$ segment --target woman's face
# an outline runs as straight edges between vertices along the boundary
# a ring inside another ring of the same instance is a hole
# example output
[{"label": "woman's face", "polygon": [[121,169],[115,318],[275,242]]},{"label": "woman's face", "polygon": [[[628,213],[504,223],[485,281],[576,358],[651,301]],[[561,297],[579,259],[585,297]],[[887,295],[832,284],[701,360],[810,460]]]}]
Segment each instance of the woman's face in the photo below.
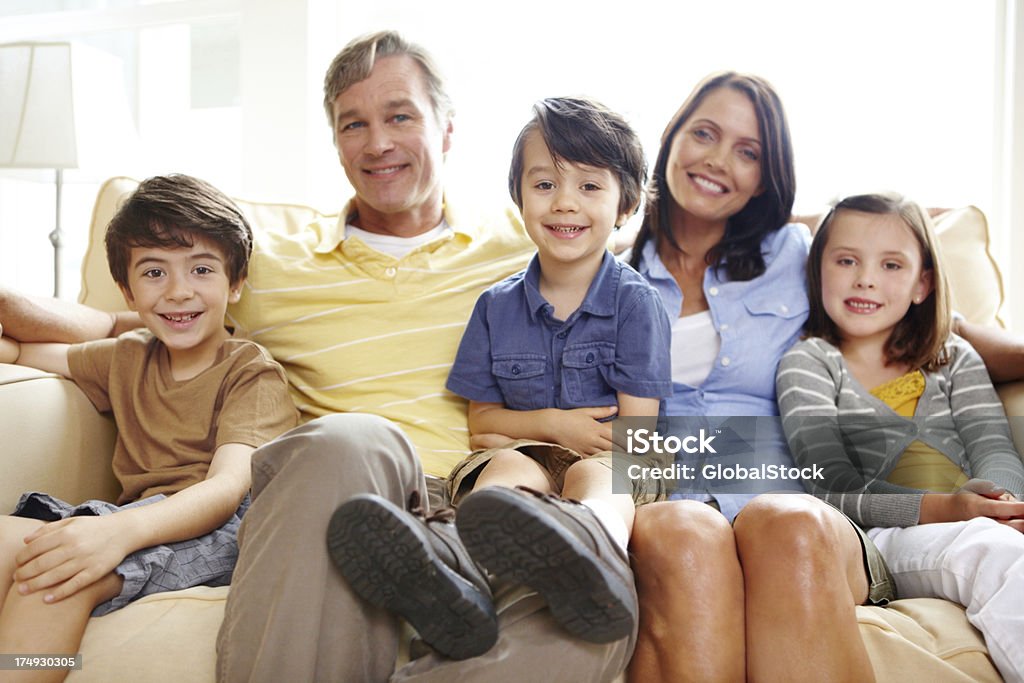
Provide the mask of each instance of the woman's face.
[{"label": "woman's face", "polygon": [[722,223],[743,209],[750,199],[763,191],[761,179],[761,162],[762,150],[760,129],[753,104],[744,93],[729,87],[721,87],[709,93],[675,134],[671,144],[666,170],[666,182],[673,199],[685,213],[702,220]]}]

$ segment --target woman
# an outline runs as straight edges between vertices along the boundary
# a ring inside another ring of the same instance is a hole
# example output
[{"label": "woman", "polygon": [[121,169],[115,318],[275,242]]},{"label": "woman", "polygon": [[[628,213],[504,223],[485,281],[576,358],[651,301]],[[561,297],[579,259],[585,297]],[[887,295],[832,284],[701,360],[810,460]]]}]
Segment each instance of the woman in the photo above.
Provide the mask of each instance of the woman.
[{"label": "woman", "polygon": [[[710,76],[699,84],[667,126],[651,180],[651,198],[630,261],[660,292],[667,310],[678,317],[673,326],[673,397],[668,403],[668,415],[776,416],[775,371],[782,354],[798,339],[807,314],[805,267],[810,238],[805,228],[787,223],[796,190],[790,135],[780,100],[770,85],[758,77],[727,72]],[[872,680],[873,676],[853,610],[868,595],[861,554],[847,551],[860,545],[835,542],[857,532],[840,514],[807,495],[744,495],[713,489],[638,508],[632,544],[641,606],[640,634],[630,672],[631,680]],[[780,431],[757,439],[759,463],[791,465]]]}]

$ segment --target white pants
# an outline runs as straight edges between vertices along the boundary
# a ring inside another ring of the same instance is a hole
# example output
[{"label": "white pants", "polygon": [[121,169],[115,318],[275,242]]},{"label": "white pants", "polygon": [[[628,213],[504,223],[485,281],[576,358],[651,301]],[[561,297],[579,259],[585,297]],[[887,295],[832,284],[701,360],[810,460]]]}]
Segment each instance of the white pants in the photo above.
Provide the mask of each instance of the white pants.
[{"label": "white pants", "polygon": [[895,579],[897,598],[925,597],[946,599],[964,605],[969,621],[983,634],[992,659],[1006,681],[1014,683],[1024,682],[1024,534],[988,518],[977,518],[966,522],[936,523],[904,528],[872,528],[867,533],[879,549]]}]

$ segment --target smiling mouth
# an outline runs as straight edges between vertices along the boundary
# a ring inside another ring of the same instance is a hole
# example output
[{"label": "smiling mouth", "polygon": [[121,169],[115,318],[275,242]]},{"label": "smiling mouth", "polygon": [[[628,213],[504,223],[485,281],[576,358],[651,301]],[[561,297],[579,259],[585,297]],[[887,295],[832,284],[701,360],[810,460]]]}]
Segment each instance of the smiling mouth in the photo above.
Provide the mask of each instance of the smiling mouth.
[{"label": "smiling mouth", "polygon": [[846,306],[854,311],[862,313],[870,313],[879,309],[882,305],[874,302],[857,299],[849,299],[844,302]]},{"label": "smiling mouth", "polygon": [[727,188],[720,184],[698,175],[690,174],[690,178],[700,187],[712,192],[719,194],[724,194],[727,192]]},{"label": "smiling mouth", "polygon": [[173,323],[184,323],[189,322],[197,318],[202,313],[196,312],[195,313],[179,314],[160,314],[161,317]]},{"label": "smiling mouth", "polygon": [[557,233],[569,235],[570,234],[575,234],[583,231],[588,228],[584,226],[574,225],[545,225],[547,229]]},{"label": "smiling mouth", "polygon": [[385,176],[392,175],[404,169],[406,165],[395,165],[384,168],[372,169],[364,169],[364,173],[371,176]]}]

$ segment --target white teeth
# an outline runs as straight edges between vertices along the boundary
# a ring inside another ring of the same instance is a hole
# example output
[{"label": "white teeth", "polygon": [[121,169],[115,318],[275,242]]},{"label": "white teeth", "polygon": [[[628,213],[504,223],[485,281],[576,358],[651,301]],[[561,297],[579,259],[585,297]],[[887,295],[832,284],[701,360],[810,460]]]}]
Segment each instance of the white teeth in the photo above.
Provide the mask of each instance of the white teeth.
[{"label": "white teeth", "polygon": [[401,166],[396,166],[382,169],[369,170],[368,173],[375,175],[380,174],[387,174],[395,172],[400,170]]},{"label": "white teeth", "polygon": [[862,301],[848,301],[847,304],[852,308],[865,311],[877,309],[880,305],[875,303]]},{"label": "white teeth", "polygon": [[579,232],[586,228],[579,226],[562,226],[552,225],[547,227],[551,230],[562,233],[569,234]]},{"label": "white teeth", "polygon": [[191,313],[184,315],[175,315],[165,314],[162,316],[173,322],[177,323],[190,321],[197,317],[199,313]]},{"label": "white teeth", "polygon": [[711,191],[723,194],[726,192],[726,188],[722,185],[715,183],[700,176],[692,176],[695,182],[699,185]]}]

